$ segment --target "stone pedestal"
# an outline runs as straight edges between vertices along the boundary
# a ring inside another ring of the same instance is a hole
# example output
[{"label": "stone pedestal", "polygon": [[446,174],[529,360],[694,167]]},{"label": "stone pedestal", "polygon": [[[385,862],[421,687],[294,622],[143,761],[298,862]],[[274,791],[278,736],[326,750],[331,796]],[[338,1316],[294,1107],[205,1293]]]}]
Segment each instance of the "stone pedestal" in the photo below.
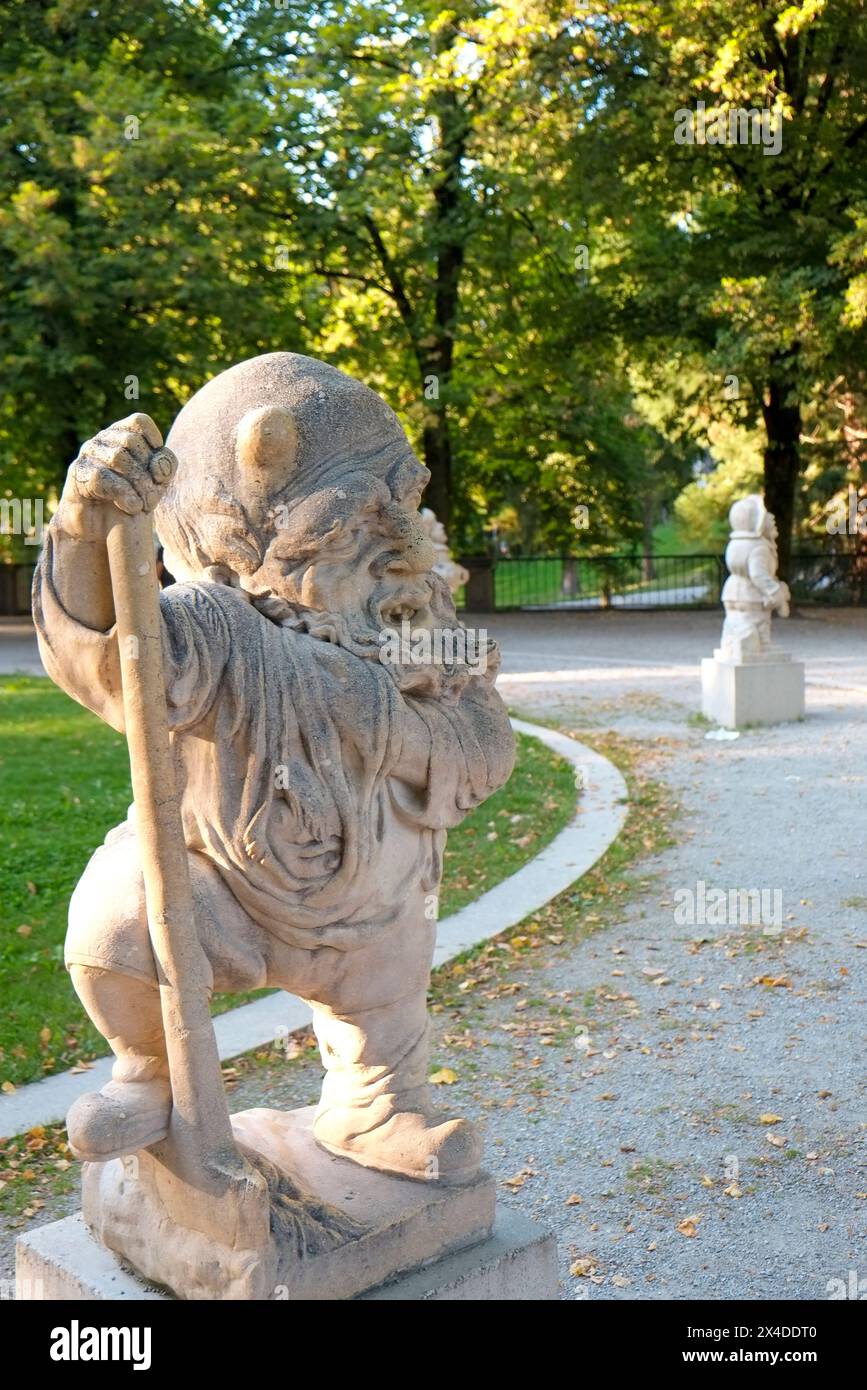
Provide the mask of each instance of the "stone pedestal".
[{"label": "stone pedestal", "polygon": [[[395,1277],[356,1296],[358,1301],[550,1301],[558,1298],[556,1247],[553,1235],[522,1214],[505,1208],[498,1212],[490,1238]],[[116,1255],[97,1243],[79,1214],[34,1230],[17,1240],[17,1297],[30,1300],[115,1301],[167,1301],[172,1296],[145,1282],[125,1268]],[[326,1301],[340,1297],[323,1288],[318,1294],[298,1294],[299,1299]],[[292,1294],[278,1288],[275,1300],[292,1299]]]},{"label": "stone pedestal", "polygon": [[[296,1238],[275,1240],[273,1284],[255,1297],[293,1301],[338,1301],[356,1298],[455,1299],[557,1298],[556,1253],[553,1238],[527,1220],[507,1218],[495,1231],[495,1186],[486,1173],[464,1186],[419,1182],[388,1176],[325,1153],[311,1138],[312,1107],[292,1112],[254,1110],[232,1117],[236,1137],[249,1150],[255,1150],[324,1206],[348,1219],[355,1232],[336,1247],[312,1251]],[[34,1231],[18,1240],[16,1273],[21,1297],[32,1299],[163,1299],[175,1296],[158,1285],[160,1261],[174,1256],[172,1235],[160,1218],[144,1169],[127,1160],[89,1166],[85,1179],[85,1212],[96,1214],[97,1239],[80,1214]],[[197,1281],[195,1261],[189,1260],[190,1280],[173,1286],[189,1299],[213,1299],[218,1277]],[[185,1259],[189,1233],[177,1228]],[[198,1259],[207,1261],[208,1251],[198,1251]]]},{"label": "stone pedestal", "polygon": [[753,725],[767,725],[793,721],[804,717],[805,709],[804,663],[792,661],[784,652],[774,650],[766,656],[734,662],[718,648],[713,657],[702,660],[702,712],[706,718],[725,728],[732,729]]}]

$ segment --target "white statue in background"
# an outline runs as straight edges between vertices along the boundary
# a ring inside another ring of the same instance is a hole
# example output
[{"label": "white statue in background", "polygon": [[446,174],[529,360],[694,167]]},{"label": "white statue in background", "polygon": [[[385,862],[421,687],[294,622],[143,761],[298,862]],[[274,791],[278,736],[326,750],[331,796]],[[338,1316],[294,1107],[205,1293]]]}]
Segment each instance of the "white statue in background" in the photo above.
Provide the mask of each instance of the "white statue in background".
[{"label": "white statue in background", "polygon": [[777,527],[773,515],[767,511],[761,497],[754,494],[734,502],[729,513],[731,533],[725,556],[729,574],[722,591],[725,614],[720,651],[722,658],[739,662],[779,656],[771,643],[771,618],[773,611],[788,617],[790,597],[789,587],[777,577]]},{"label": "white statue in background", "polygon": [[447,533],[443,525],[430,508],[422,508],[420,515],[420,519],[432,545],[435,558],[432,571],[442,577],[453,595],[469,580],[469,572],[453,559],[449,549]]},{"label": "white statue in background", "polygon": [[729,572],[722,594],[725,616],[720,647],[701,663],[703,715],[725,729],[782,723],[805,717],[804,664],[771,643],[771,614],[789,615],[789,587],[777,577],[777,526],[759,495],[751,495],[734,502],[729,513],[731,534],[725,557]]}]

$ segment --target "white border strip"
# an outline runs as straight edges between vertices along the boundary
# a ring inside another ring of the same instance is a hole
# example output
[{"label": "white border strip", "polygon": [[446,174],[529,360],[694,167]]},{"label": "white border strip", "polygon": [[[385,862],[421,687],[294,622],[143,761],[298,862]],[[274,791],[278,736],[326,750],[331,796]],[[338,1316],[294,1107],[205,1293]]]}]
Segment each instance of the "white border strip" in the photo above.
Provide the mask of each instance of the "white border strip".
[{"label": "white border strip", "polygon": [[[513,729],[536,739],[567,760],[581,777],[582,792],[573,819],[537,856],[485,894],[439,924],[433,965],[439,965],[512,927],[542,907],[588,871],[619,833],[627,812],[627,787],[619,771],[606,759],[570,736],[513,718]],[[112,1057],[99,1059],[85,1071],[67,1071],[21,1087],[14,1094],[0,1097],[0,1136],[11,1137],[37,1126],[61,1121],[78,1095],[102,1087],[111,1077]],[[281,991],[218,1016],[213,1023],[222,1061],[274,1042],[276,1038],[309,1024],[312,1015],[309,1007],[296,997]]]},{"label": "white border strip", "polygon": [[574,738],[518,719],[511,719],[513,729],[537,739],[569,762],[581,777],[582,792],[573,819],[537,856],[475,901],[440,923],[433,964],[440,964],[514,926],[539,909],[583,875],[595,863],[619,833],[626,815],[627,787],[619,771],[609,761]]}]

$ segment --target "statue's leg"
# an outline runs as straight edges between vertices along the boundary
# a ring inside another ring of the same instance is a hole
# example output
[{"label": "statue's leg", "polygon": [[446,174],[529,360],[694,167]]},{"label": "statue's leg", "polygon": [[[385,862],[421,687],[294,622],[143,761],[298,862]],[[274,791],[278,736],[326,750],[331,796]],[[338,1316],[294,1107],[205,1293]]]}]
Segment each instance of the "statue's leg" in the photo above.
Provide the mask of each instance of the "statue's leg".
[{"label": "statue's leg", "polygon": [[366,1166],[412,1178],[453,1182],[469,1181],[477,1174],[483,1145],[478,1130],[467,1119],[435,1110],[428,1082],[430,1052],[427,995],[435,926],[424,919],[422,906],[416,905],[373,946],[353,950],[308,952],[309,967],[294,965],[295,981],[287,986],[305,995],[313,1007],[315,1029],[326,1073],[313,1131],[319,1145]]},{"label": "statue's leg", "polygon": [[314,1006],[314,1026],[327,1072],[314,1125],[314,1138],[328,1150],[372,1168],[413,1178],[457,1182],[471,1180],[478,1171],[482,1148],[480,1133],[468,1120],[434,1110],[428,1083],[429,1048],[426,997],[423,992],[374,1009],[342,1014],[318,1004]]},{"label": "statue's leg", "polygon": [[757,631],[760,649],[766,651],[772,647],[771,626],[771,611],[768,609],[763,609],[761,615],[757,621]]},{"label": "statue's leg", "polygon": [[[136,837],[126,825],[111,833],[105,845],[95,852],[71,899],[65,954],[73,984],[86,1011],[115,1054],[112,1081],[100,1091],[78,1097],[66,1117],[70,1146],[83,1159],[101,1163],[156,1143],[166,1136],[171,1110],[171,1094],[156,969],[149,938],[142,878]],[[255,941],[258,934],[207,861],[192,853],[190,863],[197,926],[216,989],[253,989],[265,983],[265,963]]]},{"label": "statue's leg", "polygon": [[71,963],[69,968],[74,987],[92,1022],[107,1040],[116,1057],[111,1080],[101,1091],[87,1093],[75,1100],[67,1116],[68,1139],[74,1152],[84,1160],[100,1162],[153,1145],[166,1136],[171,1109],[171,1097],[158,991],[155,978],[150,984],[119,972]]}]

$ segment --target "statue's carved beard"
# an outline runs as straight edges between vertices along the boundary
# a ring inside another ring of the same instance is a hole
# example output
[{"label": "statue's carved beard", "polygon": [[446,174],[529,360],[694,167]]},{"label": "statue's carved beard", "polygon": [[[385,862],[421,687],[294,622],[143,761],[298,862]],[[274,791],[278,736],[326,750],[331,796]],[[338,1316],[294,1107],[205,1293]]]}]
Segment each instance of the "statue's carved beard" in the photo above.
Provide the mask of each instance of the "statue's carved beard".
[{"label": "statue's carved beard", "polygon": [[[255,607],[266,617],[278,624],[340,647],[362,660],[382,662],[400,692],[441,699],[447,703],[455,703],[470,680],[479,675],[479,670],[462,661],[446,664],[433,660],[428,663],[383,661],[383,625],[380,613],[382,595],[375,592],[365,607],[351,613],[337,613],[312,610],[273,594],[250,596]],[[429,610],[434,622],[441,630],[460,630],[447,588],[437,575]],[[494,644],[488,644],[491,652],[495,651]]]}]

